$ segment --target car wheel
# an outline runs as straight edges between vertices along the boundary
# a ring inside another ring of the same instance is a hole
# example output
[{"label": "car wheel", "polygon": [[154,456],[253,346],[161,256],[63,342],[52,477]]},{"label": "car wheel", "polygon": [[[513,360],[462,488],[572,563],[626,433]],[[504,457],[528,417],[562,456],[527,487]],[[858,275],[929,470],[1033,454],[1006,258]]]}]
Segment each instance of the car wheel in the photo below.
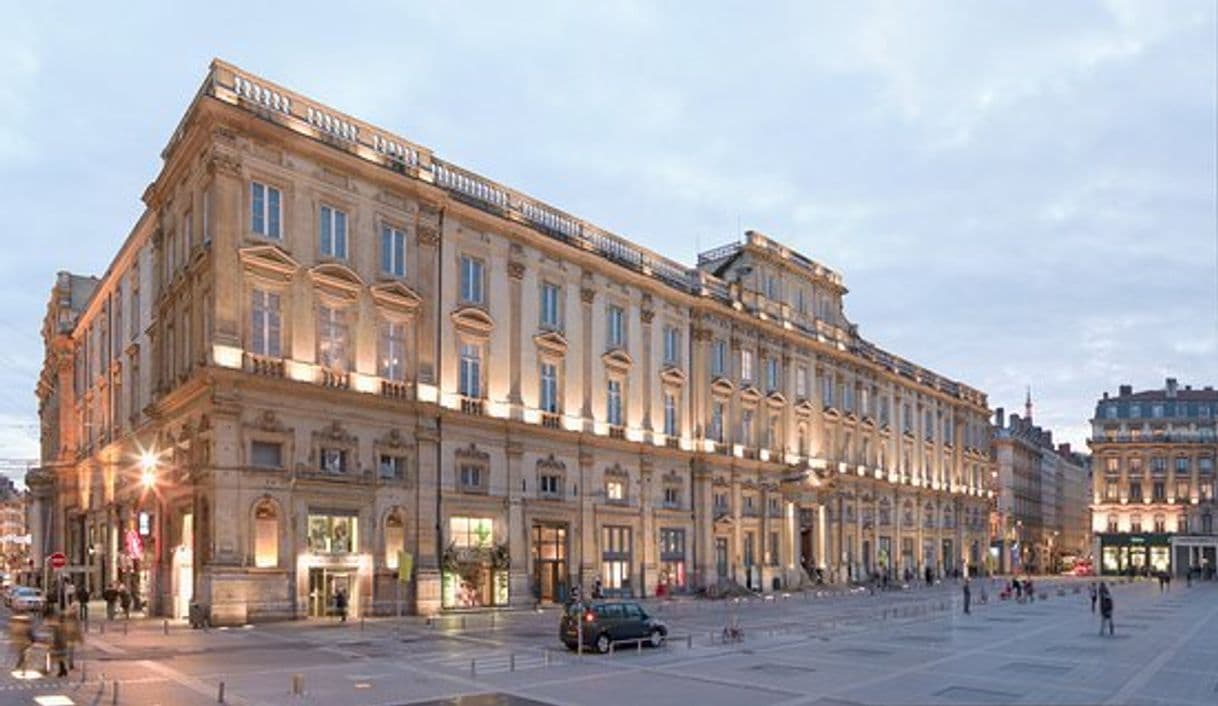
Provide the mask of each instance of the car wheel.
[{"label": "car wheel", "polygon": [[597,651],[602,654],[608,653],[611,646],[611,641],[609,635],[606,633],[602,633],[597,637],[596,644]]},{"label": "car wheel", "polygon": [[659,628],[651,630],[649,637],[649,643],[651,647],[658,648],[663,645],[665,638],[665,634]]}]

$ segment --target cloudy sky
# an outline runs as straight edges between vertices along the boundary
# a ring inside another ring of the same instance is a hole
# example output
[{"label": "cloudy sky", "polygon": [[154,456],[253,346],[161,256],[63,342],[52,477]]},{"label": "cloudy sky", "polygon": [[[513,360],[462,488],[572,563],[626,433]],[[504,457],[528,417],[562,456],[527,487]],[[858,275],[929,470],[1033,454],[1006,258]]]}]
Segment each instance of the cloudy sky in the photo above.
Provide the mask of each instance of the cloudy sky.
[{"label": "cloudy sky", "polygon": [[197,3],[192,16],[161,2],[120,14],[104,3],[2,2],[0,30],[0,210],[8,214],[0,287],[0,459],[37,457],[35,381],[42,357],[39,324],[56,270],[102,273],[141,210],[140,194],[159,169],[159,154],[215,55],[430,147],[439,155],[520,189],[688,264],[704,249],[755,228],[843,272],[850,290],[846,310],[865,336],[900,355],[988,392],[991,406],[1018,407],[1031,384],[1039,422],[1080,443],[1096,397],[1118,385],[1157,386],[1169,375],[1191,384],[1218,384],[1218,225],[1216,221],[1216,15],[1212,0],[1027,3],[797,2],[763,12],[751,1],[691,12],[656,10],[657,3],[554,3],[525,8],[508,3],[392,3],[417,7],[293,3],[293,13],[272,10],[273,3]]}]

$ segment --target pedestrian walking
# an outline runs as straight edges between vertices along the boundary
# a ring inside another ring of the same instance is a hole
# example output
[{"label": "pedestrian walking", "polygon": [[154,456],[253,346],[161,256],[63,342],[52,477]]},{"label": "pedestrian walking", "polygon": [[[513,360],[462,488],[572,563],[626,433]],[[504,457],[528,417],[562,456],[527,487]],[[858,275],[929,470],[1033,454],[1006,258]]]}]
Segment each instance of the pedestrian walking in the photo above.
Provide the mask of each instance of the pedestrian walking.
[{"label": "pedestrian walking", "polygon": [[125,584],[120,584],[118,588],[118,600],[124,615],[124,619],[129,619],[132,602],[132,597],[130,592]]},{"label": "pedestrian walking", "polygon": [[83,580],[77,588],[76,593],[77,603],[79,607],[79,617],[82,622],[87,622],[89,618],[88,606],[91,595],[86,583]]},{"label": "pedestrian walking", "polygon": [[68,667],[71,671],[75,669],[75,653],[77,644],[82,641],[82,634],[80,621],[78,617],[78,610],[79,606],[73,606],[62,619],[64,627],[66,642],[66,648]]},{"label": "pedestrian walking", "polygon": [[68,676],[67,660],[68,642],[66,626],[61,618],[62,613],[50,618],[52,635],[52,641],[51,660],[53,664],[58,664],[57,676],[62,677]]},{"label": "pedestrian walking", "polygon": [[1098,594],[1096,582],[1092,581],[1089,586],[1089,591],[1091,607],[1091,611],[1094,615],[1096,611]]},{"label": "pedestrian walking", "polygon": [[1114,634],[1113,614],[1114,610],[1113,599],[1106,583],[1101,583],[1100,588],[1100,614],[1101,612],[1100,635],[1103,636],[1105,624],[1107,624],[1110,636]]},{"label": "pedestrian walking", "polygon": [[1017,602],[1022,603],[1023,601],[1023,587],[1022,583],[1018,578],[1014,578],[1011,583],[1016,597]]},{"label": "pedestrian walking", "polygon": [[107,620],[113,621],[116,613],[116,606],[118,598],[118,591],[114,584],[110,584],[103,590],[102,595],[106,605],[106,616]]},{"label": "pedestrian walking", "polygon": [[933,571],[931,567],[927,566],[924,572],[926,585],[929,587],[933,585]]},{"label": "pedestrian walking", "polygon": [[347,619],[347,611],[348,599],[345,590],[340,588],[335,597],[335,605],[340,617],[340,622],[346,623]]},{"label": "pedestrian walking", "polygon": [[27,655],[33,641],[33,623],[29,615],[19,615],[11,616],[9,622],[10,648],[15,655],[14,669],[21,672],[25,670]]},{"label": "pedestrian walking", "polygon": [[964,614],[970,614],[971,592],[970,581],[967,577],[964,579],[962,588],[963,594],[963,610]]},{"label": "pedestrian walking", "polygon": [[1030,577],[1026,577],[1024,584],[1024,591],[1029,602],[1034,602],[1035,598],[1034,588],[1033,583]]}]

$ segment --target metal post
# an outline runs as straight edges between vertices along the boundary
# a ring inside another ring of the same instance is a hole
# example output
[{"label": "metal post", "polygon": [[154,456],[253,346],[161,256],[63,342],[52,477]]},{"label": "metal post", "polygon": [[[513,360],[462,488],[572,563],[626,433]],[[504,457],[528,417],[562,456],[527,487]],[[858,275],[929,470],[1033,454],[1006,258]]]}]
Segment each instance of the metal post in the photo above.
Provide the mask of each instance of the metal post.
[{"label": "metal post", "polygon": [[113,695],[112,704],[118,704],[119,700],[119,682],[116,678],[113,683]]},{"label": "metal post", "polygon": [[163,634],[168,635],[169,631],[168,620],[164,618],[163,623]]},{"label": "metal post", "polygon": [[514,652],[510,654],[509,671],[513,672],[515,671],[516,659],[515,653]]},{"label": "metal post", "polygon": [[476,678],[476,659],[471,659],[470,664],[470,675],[471,679]]},{"label": "metal post", "polygon": [[217,703],[225,703],[225,684],[224,680],[219,682],[218,694]]},{"label": "metal post", "polygon": [[467,618],[466,616],[462,616],[461,621],[461,631],[465,631],[467,627]]}]

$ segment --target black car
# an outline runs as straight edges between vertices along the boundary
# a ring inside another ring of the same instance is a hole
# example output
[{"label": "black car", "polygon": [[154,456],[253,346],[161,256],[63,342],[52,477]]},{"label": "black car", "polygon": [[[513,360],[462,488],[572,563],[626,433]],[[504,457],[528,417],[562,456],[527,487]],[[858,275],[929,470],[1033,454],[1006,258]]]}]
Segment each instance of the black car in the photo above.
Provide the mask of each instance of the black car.
[{"label": "black car", "polygon": [[560,638],[568,648],[574,650],[578,648],[582,629],[582,641],[585,648],[592,648],[601,653],[609,652],[612,643],[622,641],[641,642],[657,648],[665,642],[668,630],[664,623],[648,615],[638,603],[595,601],[588,603],[572,603],[566,606],[561,622]]}]

